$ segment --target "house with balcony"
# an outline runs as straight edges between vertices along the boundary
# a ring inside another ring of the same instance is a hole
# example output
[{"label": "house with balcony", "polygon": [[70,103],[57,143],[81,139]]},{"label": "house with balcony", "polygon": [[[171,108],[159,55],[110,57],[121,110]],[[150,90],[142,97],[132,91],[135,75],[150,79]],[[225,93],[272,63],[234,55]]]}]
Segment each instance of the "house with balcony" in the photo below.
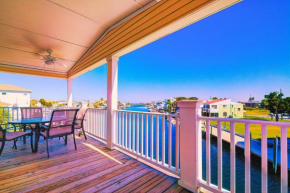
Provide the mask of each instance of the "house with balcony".
[{"label": "house with balcony", "polygon": [[230,118],[243,118],[243,112],[244,112],[243,108],[243,104],[239,104],[241,103],[234,102],[230,99],[218,99],[216,100],[211,100],[204,102],[203,108],[202,111],[203,116],[211,117]]},{"label": "house with balcony", "polygon": [[15,85],[1,84],[0,85],[0,102],[8,104],[14,107],[29,107],[30,105],[30,96],[32,91]]},{"label": "house with balcony", "polygon": [[[67,83],[65,88],[55,85],[56,89],[65,89],[67,94],[67,109],[48,109],[47,116],[51,116],[51,112],[62,112],[61,118],[72,118],[65,111],[77,111],[73,105],[73,86],[74,79],[102,65],[107,64],[107,109],[87,109],[82,127],[88,137],[76,136],[75,127],[80,125],[72,120],[71,125],[73,138],[69,136],[48,140],[51,126],[67,126],[63,124],[51,124],[42,118],[27,131],[21,129],[27,128],[27,120],[11,116],[20,113],[20,108],[1,107],[0,112],[4,113],[5,126],[1,125],[0,138],[2,154],[0,156],[0,192],[180,192],[211,192],[220,193],[239,192],[237,186],[241,185],[247,192],[251,192],[251,188],[261,184],[261,192],[268,192],[268,161],[272,156],[268,156],[267,127],[274,126],[280,129],[279,153],[277,153],[280,170],[280,192],[288,192],[288,172],[287,129],[290,123],[225,118],[235,114],[231,109],[233,103],[229,101],[219,107],[209,103],[205,108],[213,110],[218,116],[202,116],[203,100],[176,101],[179,114],[167,114],[152,112],[138,112],[118,109],[118,69],[123,67],[118,63],[124,55],[179,30],[233,6],[241,0],[122,0],[112,1],[106,0],[68,1],[46,0],[30,1],[8,1],[0,1],[0,72],[65,79]],[[260,141],[261,161],[259,172],[261,176],[261,183],[251,180],[252,158],[250,135],[251,124],[259,125],[262,132]],[[244,138],[244,152],[236,156],[236,124],[243,124]],[[6,137],[6,130],[16,123],[22,126],[16,131],[12,128],[11,132],[24,132],[28,137],[16,139]],[[228,123],[229,131],[227,136],[230,140],[228,147],[223,149],[223,123]],[[210,123],[216,122],[217,138],[216,143],[212,143]],[[243,170],[237,170],[236,162],[242,156]],[[244,181],[237,181],[241,178],[236,174],[243,171]],[[39,138],[39,132],[47,132],[43,137]],[[224,186],[225,180],[229,181],[230,186]],[[202,125],[205,129],[205,136],[202,135]],[[226,116],[220,116],[223,112],[227,112]],[[48,159],[45,152],[51,153]],[[212,160],[212,151],[216,151]],[[16,142],[21,148],[16,149]],[[216,175],[212,177],[213,169]],[[222,163],[230,160],[229,164]],[[50,125],[39,124],[45,122]],[[223,171],[230,171],[226,175]],[[226,148],[229,152],[223,153]],[[64,133],[57,131],[59,135]]]}]

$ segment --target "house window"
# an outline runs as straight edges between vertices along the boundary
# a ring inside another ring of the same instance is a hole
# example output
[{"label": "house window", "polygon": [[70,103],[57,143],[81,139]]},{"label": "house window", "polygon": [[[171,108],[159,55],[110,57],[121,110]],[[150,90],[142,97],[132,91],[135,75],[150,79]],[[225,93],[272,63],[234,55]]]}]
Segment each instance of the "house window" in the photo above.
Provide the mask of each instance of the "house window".
[{"label": "house window", "polygon": [[223,105],[224,110],[226,107],[227,109],[227,105]]},{"label": "house window", "polygon": [[217,109],[217,105],[212,105],[212,109]]},{"label": "house window", "polygon": [[2,95],[6,95],[6,92],[2,92]]},{"label": "house window", "polygon": [[27,94],[28,93],[24,93],[25,97]]},{"label": "house window", "polygon": [[238,111],[241,111],[241,108],[238,108]]}]

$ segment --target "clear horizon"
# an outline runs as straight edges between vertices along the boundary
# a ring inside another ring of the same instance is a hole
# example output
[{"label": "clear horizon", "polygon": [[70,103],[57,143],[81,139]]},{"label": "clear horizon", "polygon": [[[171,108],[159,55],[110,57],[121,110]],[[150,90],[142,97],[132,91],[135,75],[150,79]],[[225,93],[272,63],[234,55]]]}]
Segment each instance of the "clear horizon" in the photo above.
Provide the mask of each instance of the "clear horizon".
[{"label": "clear horizon", "polygon": [[[207,100],[211,97],[230,98],[234,101],[248,101],[250,95],[259,101],[269,92],[282,90],[285,96],[290,96],[290,20],[288,19],[290,11],[290,1],[283,0],[278,3],[274,1],[263,1],[253,0],[251,1],[243,1],[223,11],[202,20],[168,36],[123,56],[119,59],[118,92],[118,100],[135,103],[156,101],[179,96],[194,97]],[[32,76],[14,74],[0,73],[0,84],[11,84],[33,90],[31,99],[66,100],[66,80]],[[73,82],[73,100],[77,101],[88,100],[97,100],[102,97],[106,99],[106,73],[107,65],[104,65],[76,78]]]}]

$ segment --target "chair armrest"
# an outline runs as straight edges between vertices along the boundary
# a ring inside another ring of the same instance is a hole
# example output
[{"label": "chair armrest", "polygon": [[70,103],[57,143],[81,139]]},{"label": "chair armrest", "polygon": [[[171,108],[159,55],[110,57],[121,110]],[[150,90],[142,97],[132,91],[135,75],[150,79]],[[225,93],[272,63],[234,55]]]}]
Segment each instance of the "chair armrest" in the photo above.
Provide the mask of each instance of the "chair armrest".
[{"label": "chair armrest", "polygon": [[[15,126],[11,127],[8,127],[9,124],[5,123],[7,124],[0,124],[0,125],[3,131],[4,130],[15,129]],[[5,127],[6,128],[3,127],[4,125]]]},{"label": "chair armrest", "polygon": [[40,128],[47,129],[49,128],[49,125],[40,125],[39,124]]}]

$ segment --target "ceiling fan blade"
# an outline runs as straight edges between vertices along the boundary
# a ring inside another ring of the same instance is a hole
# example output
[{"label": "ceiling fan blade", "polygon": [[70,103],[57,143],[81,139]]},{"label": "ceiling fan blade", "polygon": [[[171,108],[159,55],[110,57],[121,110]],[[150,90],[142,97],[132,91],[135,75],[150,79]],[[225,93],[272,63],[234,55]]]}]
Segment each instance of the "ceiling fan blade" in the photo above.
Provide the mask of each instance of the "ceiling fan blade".
[{"label": "ceiling fan blade", "polygon": [[62,66],[66,68],[67,66],[67,64],[65,64],[67,61],[63,59],[56,58],[54,59],[56,59],[55,62],[57,64]]}]

